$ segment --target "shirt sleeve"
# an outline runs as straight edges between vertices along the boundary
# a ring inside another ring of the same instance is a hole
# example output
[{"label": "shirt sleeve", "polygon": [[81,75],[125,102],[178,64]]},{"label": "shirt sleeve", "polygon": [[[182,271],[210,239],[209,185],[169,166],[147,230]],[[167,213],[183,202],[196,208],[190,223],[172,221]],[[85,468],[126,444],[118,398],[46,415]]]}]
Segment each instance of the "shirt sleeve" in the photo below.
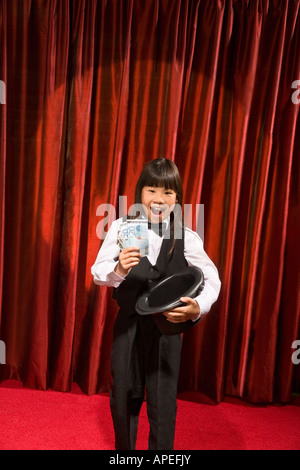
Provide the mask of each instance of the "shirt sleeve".
[{"label": "shirt sleeve", "polygon": [[91,272],[93,276],[94,283],[98,285],[104,285],[113,287],[117,288],[126,277],[122,277],[115,272],[115,268],[118,263],[118,259],[120,251],[120,249],[117,244],[117,236],[120,224],[120,219],[113,221],[110,227],[99,251],[95,262],[91,269]]},{"label": "shirt sleeve", "polygon": [[[221,284],[217,268],[204,250],[203,243],[197,233],[189,229],[185,229],[185,258],[190,266],[195,266],[201,269],[203,273],[205,282],[204,287],[200,294],[195,298],[200,308],[200,317],[202,317],[209,312],[213,304],[217,299],[219,295]],[[195,321],[199,318],[198,316]]]}]

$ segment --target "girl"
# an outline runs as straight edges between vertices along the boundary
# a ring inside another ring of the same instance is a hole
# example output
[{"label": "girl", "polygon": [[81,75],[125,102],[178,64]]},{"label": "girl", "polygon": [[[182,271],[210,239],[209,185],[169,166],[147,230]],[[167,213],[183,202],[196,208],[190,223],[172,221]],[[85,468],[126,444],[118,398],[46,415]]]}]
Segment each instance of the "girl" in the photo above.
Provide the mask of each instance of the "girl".
[{"label": "girl", "polygon": [[[92,274],[97,285],[114,286],[119,309],[115,323],[111,359],[112,378],[111,409],[115,432],[115,449],[120,450],[135,449],[139,414],[144,398],[146,388],[147,410],[150,427],[148,449],[153,450],[173,450],[175,430],[177,386],[180,362],[181,344],[181,335],[165,335],[161,333],[151,315],[143,316],[137,314],[135,310],[136,301],[150,282],[175,273],[190,265],[200,267],[204,275],[205,284],[200,296],[193,299],[186,297],[180,299],[187,305],[163,313],[169,322],[178,323],[190,320],[197,321],[207,313],[219,295],[220,283],[217,269],[204,251],[202,242],[198,234],[183,226],[180,214],[174,209],[182,206],[182,182],[176,165],[169,159],[157,159],[150,161],[144,168],[136,185],[135,203],[142,207],[143,215],[151,224],[148,230],[149,240],[149,250],[147,256],[142,257],[137,247],[129,247],[120,251],[117,240],[122,218],[112,223],[92,268]],[[161,234],[155,228],[160,225],[165,225]]]}]

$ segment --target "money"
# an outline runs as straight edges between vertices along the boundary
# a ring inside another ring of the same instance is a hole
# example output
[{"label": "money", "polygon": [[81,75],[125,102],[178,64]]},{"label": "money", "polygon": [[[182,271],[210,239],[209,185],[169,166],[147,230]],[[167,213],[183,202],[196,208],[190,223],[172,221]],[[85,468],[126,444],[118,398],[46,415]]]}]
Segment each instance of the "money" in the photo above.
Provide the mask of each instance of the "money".
[{"label": "money", "polygon": [[133,246],[139,247],[140,252],[142,256],[148,255],[149,249],[148,226],[147,220],[141,219],[133,219],[121,223],[117,238],[117,243],[121,250],[128,247]]}]

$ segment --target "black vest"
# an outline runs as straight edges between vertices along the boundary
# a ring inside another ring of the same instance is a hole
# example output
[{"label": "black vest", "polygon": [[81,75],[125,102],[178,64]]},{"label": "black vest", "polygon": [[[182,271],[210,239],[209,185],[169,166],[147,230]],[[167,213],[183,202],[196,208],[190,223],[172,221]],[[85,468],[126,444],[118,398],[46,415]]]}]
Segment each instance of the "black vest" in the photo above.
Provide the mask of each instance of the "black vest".
[{"label": "black vest", "polygon": [[[164,238],[162,244],[160,252],[158,256],[156,264],[153,266],[146,256],[142,257],[138,265],[134,266],[117,289],[114,289],[114,297],[117,301],[120,308],[114,330],[118,330],[119,334],[131,325],[140,315],[136,312],[135,307],[138,297],[151,288],[152,283],[158,281],[167,276],[177,273],[186,268],[188,264],[184,256],[184,230],[182,229],[181,237],[176,237],[174,248],[172,251],[173,241],[173,236]],[[190,320],[186,322],[174,324],[167,321],[165,317],[162,315],[158,317],[154,316],[154,319],[162,333],[168,335],[179,334],[191,328],[199,322]]]},{"label": "black vest", "polygon": [[130,315],[135,314],[135,306],[137,298],[143,293],[150,288],[152,283],[161,279],[162,278],[175,273],[185,268],[188,264],[184,256],[184,239],[182,235],[182,239],[176,239],[174,248],[172,251],[173,239],[171,238],[164,238],[162,244],[160,252],[158,256],[156,264],[153,266],[146,256],[142,257],[138,265],[132,268],[126,278],[115,291],[115,297],[121,310],[125,310]]}]

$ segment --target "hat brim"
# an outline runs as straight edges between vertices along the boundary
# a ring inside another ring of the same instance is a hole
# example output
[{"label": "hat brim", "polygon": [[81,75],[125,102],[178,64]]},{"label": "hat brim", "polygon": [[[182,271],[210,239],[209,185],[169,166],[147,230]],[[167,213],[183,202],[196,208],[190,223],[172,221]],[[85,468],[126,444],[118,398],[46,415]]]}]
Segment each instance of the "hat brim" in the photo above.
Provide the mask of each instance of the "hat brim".
[{"label": "hat brim", "polygon": [[162,312],[173,310],[175,308],[186,305],[179,299],[182,297],[188,297],[192,298],[196,297],[203,288],[204,284],[204,276],[202,270],[193,265],[178,273],[174,274],[162,279],[156,283],[146,292],[137,299],[136,306],[136,310],[139,315],[153,315],[156,322],[162,334],[180,334],[193,326],[197,323],[190,320],[186,322],[174,323],[168,321]]}]

